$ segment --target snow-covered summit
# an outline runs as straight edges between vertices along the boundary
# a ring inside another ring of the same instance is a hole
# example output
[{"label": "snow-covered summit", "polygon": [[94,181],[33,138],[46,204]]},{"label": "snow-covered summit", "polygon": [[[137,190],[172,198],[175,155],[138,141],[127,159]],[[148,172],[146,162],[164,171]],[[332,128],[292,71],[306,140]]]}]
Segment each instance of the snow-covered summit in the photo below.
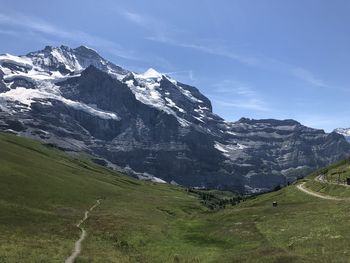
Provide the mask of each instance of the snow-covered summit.
[{"label": "snow-covered summit", "polygon": [[[151,68],[142,73],[135,73],[124,69],[114,64],[100,56],[94,49],[84,46],[73,48],[64,45],[57,47],[47,46],[43,49],[20,56],[15,56],[8,54],[0,55],[0,76],[4,81],[6,87],[0,87],[0,92],[4,90],[9,90],[5,93],[0,93],[0,97],[23,102],[32,102],[37,100],[61,98],[61,101],[66,102],[61,95],[59,89],[55,84],[70,78],[79,77],[82,71],[92,66],[106,73],[127,85],[134,94],[137,100],[143,103],[166,113],[174,116],[183,127],[188,126],[192,123],[204,123],[206,118],[212,115],[210,101],[196,89],[180,83],[170,77]],[[33,92],[24,92],[23,88],[28,89],[33,89]],[[30,103],[23,103],[30,108]]]},{"label": "snow-covered summit", "polygon": [[[47,46],[44,49],[19,56],[7,54],[0,55],[0,100],[4,101],[2,107],[5,111],[7,103],[16,102],[21,104],[21,110],[30,112],[32,103],[40,103],[44,105],[51,105],[52,101],[57,101],[71,108],[78,109],[94,116],[105,119],[118,119],[117,114],[101,110],[92,105],[88,105],[79,101],[74,101],[66,99],[56,84],[70,78],[80,76],[81,72],[91,65],[112,75],[112,76],[122,78],[128,72],[101,57],[96,51],[90,48],[83,46],[73,49],[66,46],[55,47]],[[14,109],[8,107],[7,111],[13,111]]]},{"label": "snow-covered summit", "polygon": [[70,74],[79,72],[85,69],[91,65],[101,70],[106,71],[112,74],[119,75],[124,75],[129,72],[103,58],[93,49],[85,46],[80,46],[74,49],[66,46],[54,47],[50,46],[46,46],[43,50],[41,50],[27,54],[27,57],[31,58],[34,64],[42,67],[47,70],[59,69],[64,72]]},{"label": "snow-covered summit", "polygon": [[148,70],[141,74],[136,74],[136,77],[146,79],[157,79],[162,78],[163,74],[159,73],[159,72],[152,68],[149,68]]},{"label": "snow-covered summit", "polygon": [[83,46],[73,49],[66,46],[55,47],[47,46],[43,49],[38,51],[28,53],[27,55],[15,56],[8,54],[0,55],[0,69],[4,75],[4,79],[10,81],[15,78],[20,79],[24,79],[31,82],[46,80],[57,81],[65,78],[79,75],[81,71],[92,65],[99,69],[107,72],[119,78],[124,77],[128,72],[120,67],[104,59],[93,49]]}]

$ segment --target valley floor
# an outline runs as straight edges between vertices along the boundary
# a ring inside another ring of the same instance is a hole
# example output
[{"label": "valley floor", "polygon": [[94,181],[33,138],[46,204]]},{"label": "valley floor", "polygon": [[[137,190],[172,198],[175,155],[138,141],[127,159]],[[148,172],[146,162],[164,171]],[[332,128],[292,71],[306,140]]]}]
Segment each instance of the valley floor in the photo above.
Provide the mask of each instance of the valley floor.
[{"label": "valley floor", "polygon": [[[329,200],[310,195],[293,185],[276,192],[265,194],[225,209],[214,212],[203,206],[197,196],[180,187],[140,181],[117,174],[97,165],[82,157],[76,158],[70,157],[59,151],[29,140],[9,135],[0,134],[0,263],[9,262],[62,262],[71,255],[75,243],[82,233],[76,226],[86,210],[97,200],[101,200],[101,205],[91,212],[83,225],[88,235],[82,243],[82,251],[75,262],[148,262],[152,263],[175,262],[326,262],[350,262],[350,232],[349,223],[350,217],[349,202],[342,200]],[[340,185],[332,185],[313,180],[315,174],[303,183],[304,188],[322,195],[342,199],[350,197],[350,189]],[[272,207],[273,200],[278,202],[278,207]]]}]

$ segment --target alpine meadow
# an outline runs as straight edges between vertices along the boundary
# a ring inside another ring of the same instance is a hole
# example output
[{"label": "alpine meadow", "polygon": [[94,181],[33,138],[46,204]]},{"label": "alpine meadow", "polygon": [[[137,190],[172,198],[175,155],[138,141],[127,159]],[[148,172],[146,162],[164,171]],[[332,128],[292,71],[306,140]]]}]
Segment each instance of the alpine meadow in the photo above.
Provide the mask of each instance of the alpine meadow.
[{"label": "alpine meadow", "polygon": [[349,263],[350,253],[350,123],[348,117],[350,42],[349,22],[350,3],[344,0],[276,1],[210,0],[129,2],[120,0],[82,1],[21,1],[0,0],[0,263],[255,263]]}]

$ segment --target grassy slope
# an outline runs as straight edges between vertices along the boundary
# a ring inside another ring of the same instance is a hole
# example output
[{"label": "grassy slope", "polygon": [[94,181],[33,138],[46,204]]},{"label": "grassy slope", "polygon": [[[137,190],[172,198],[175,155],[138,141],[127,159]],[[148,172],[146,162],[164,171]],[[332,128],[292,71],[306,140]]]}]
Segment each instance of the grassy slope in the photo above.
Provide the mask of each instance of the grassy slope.
[{"label": "grassy slope", "polygon": [[[85,210],[99,198],[103,199],[101,206],[94,210],[85,225],[89,235],[83,244],[83,251],[77,262],[331,262],[348,262],[350,250],[349,207],[347,202],[322,200],[297,191],[294,185],[273,193],[266,194],[218,212],[211,212],[201,205],[199,199],[178,187],[138,181],[128,177],[121,176],[86,160],[69,157],[57,150],[51,149],[29,140],[8,135],[0,135],[0,262],[62,262],[69,255],[75,241],[79,235],[79,231],[74,225],[82,216]],[[279,202],[278,208],[272,208],[271,203],[274,199]],[[347,194],[350,188],[344,190],[341,194]]]},{"label": "grassy slope", "polygon": [[[345,184],[346,178],[350,177],[350,159],[347,159],[336,163],[325,168],[320,169],[309,176],[309,180],[306,182],[306,186],[310,189],[327,195],[332,195],[343,198],[350,198],[350,186],[340,185],[337,183]],[[331,182],[330,184],[317,181],[313,180],[313,179],[320,174],[324,175],[327,181],[327,182]]]}]

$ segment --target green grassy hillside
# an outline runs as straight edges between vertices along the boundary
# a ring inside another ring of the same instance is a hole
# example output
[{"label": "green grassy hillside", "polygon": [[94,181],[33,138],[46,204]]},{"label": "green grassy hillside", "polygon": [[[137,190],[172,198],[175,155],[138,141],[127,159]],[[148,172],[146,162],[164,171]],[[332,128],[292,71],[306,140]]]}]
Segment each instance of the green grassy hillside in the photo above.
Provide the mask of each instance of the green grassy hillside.
[{"label": "green grassy hillside", "polygon": [[[329,166],[325,168],[320,169],[308,177],[309,180],[307,181],[306,185],[308,188],[321,193],[335,196],[343,198],[350,198],[350,186],[346,184],[346,179],[350,177],[350,158],[349,158]],[[318,179],[320,174],[322,176],[322,180]]]},{"label": "green grassy hillside", "polygon": [[[121,175],[99,166],[83,158],[73,158],[55,149],[49,148],[33,141],[11,135],[0,134],[0,262],[63,262],[70,254],[75,241],[79,238],[80,233],[75,224],[82,218],[84,211],[93,205],[97,199],[101,199],[101,205],[92,211],[85,225],[88,234],[77,262],[253,262],[349,262],[350,249],[349,208],[350,203],[346,201],[323,200],[301,192],[293,185],[279,191],[259,196],[241,203],[235,206],[227,205],[225,209],[213,210],[204,205],[198,195],[179,187],[140,181]],[[350,188],[334,185],[326,194],[349,195]],[[315,191],[319,190],[315,184],[327,185],[320,182],[314,182],[311,176],[306,185]],[[278,208],[273,208],[271,204],[275,200],[279,202]]]}]

